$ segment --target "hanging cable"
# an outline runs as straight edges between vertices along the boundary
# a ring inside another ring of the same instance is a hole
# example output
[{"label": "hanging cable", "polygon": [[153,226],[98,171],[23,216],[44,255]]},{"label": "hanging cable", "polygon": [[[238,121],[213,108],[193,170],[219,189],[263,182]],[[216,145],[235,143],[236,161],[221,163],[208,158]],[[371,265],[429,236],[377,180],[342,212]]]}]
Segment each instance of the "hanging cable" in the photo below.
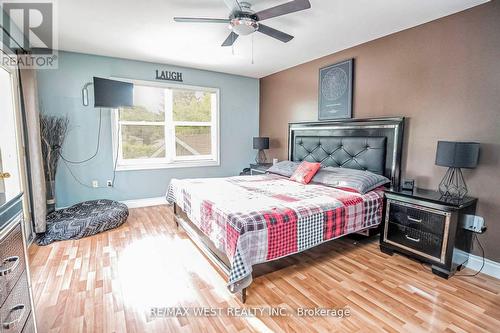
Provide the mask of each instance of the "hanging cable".
[{"label": "hanging cable", "polygon": [[[117,161],[119,156],[120,144],[120,136],[119,138],[120,132],[120,126],[119,123],[117,127],[116,138],[117,144],[113,170],[112,185],[114,188],[116,173]],[[120,112],[119,110],[118,112]]]},{"label": "hanging cable", "polygon": [[483,247],[478,238],[476,233],[474,233],[473,236],[477,242],[481,250],[482,254],[482,264],[479,270],[476,272],[472,274],[455,274],[455,276],[468,277],[474,277],[478,275],[483,269],[485,265],[485,252]]},{"label": "hanging cable", "polygon": [[68,164],[69,163],[64,160],[62,160],[64,164],[68,170],[73,179],[78,183],[83,186],[89,188],[93,189],[96,188],[89,185],[88,185],[81,181],[73,172]]},{"label": "hanging cable", "polygon": [[[68,170],[73,179],[79,184],[87,188],[95,189],[98,188],[108,188],[108,186],[102,186],[94,187],[86,184],[82,181],[76,176],[68,163],[79,164],[83,163],[95,157],[99,150],[99,142],[100,134],[101,120],[100,118],[99,125],[98,146],[95,154],[90,158],[83,161],[77,162],[72,162],[65,159],[62,156],[59,151],[59,156],[61,157],[63,162]],[[118,125],[116,135],[117,144],[116,153],[114,157],[113,166],[112,187],[114,187],[116,176],[117,161],[119,156],[120,142],[119,136],[120,132],[120,128]],[[100,115],[101,118],[101,112]]]},{"label": "hanging cable", "polygon": [[99,151],[100,147],[101,128],[102,118],[102,108],[100,108],[99,111],[99,123],[98,127],[97,144],[94,154],[88,158],[85,159],[80,161],[73,161],[66,158],[62,155],[61,150],[62,147],[54,147],[58,153],[58,154],[63,161],[72,164],[81,164],[89,161],[96,157]]}]

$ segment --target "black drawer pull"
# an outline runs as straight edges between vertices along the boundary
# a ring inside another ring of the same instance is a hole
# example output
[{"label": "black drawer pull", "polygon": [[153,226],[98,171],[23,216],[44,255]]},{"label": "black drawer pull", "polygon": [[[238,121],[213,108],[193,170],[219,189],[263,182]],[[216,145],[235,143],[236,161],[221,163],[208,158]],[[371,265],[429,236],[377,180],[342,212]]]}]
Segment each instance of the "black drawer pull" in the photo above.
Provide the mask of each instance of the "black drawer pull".
[{"label": "black drawer pull", "polygon": [[420,242],[420,238],[416,239],[418,238],[414,238],[407,235],[404,236],[409,240],[416,242]]},{"label": "black drawer pull", "polygon": [[408,220],[413,222],[420,223],[422,222],[422,219],[417,219],[412,217],[408,215],[407,218]]},{"label": "black drawer pull", "polygon": [[[0,267],[0,277],[5,276],[11,273],[19,266],[20,260],[19,256],[12,256],[3,260],[3,261]],[[12,264],[10,267],[4,268],[7,264]]]},{"label": "black drawer pull", "polygon": [[23,317],[26,308],[24,304],[18,304],[10,309],[9,313],[7,317],[9,319],[13,312],[20,311],[20,313],[17,318],[10,321],[2,321],[2,325],[3,329],[8,330],[9,330],[16,327]]}]

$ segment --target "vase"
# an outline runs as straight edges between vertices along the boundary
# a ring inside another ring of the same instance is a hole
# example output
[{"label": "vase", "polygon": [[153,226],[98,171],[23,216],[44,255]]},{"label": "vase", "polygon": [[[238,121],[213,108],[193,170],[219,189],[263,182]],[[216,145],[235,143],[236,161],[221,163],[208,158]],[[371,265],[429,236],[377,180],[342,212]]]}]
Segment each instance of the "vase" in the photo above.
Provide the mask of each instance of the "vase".
[{"label": "vase", "polygon": [[56,205],[55,186],[55,181],[46,181],[46,198],[47,214],[51,213],[51,212],[55,211]]}]

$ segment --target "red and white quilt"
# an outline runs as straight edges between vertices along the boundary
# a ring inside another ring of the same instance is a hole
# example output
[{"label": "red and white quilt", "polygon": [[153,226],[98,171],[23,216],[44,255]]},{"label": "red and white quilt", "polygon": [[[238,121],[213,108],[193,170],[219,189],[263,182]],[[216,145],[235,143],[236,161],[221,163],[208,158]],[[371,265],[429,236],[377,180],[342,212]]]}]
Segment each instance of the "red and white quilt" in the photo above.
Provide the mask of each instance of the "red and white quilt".
[{"label": "red and white quilt", "polygon": [[240,176],[236,177],[172,180],[167,191],[167,201],[178,205],[201,231],[209,237],[216,247],[227,255],[231,263],[230,275],[228,285],[229,291],[236,292],[250,285],[252,278],[252,266],[303,251],[326,241],[380,224],[382,218],[383,190],[379,188],[364,195],[321,185],[312,184],[304,185],[274,174],[268,174],[259,176]]}]

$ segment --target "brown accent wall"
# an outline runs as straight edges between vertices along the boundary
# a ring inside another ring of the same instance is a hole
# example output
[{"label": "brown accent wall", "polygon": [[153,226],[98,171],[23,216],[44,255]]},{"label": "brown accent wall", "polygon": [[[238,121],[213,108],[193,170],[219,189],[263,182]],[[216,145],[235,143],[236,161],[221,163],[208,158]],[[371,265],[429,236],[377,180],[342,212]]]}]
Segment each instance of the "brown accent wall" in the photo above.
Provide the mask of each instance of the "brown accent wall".
[{"label": "brown accent wall", "polygon": [[500,263],[500,1],[494,1],[417,27],[400,32],[294,67],[261,79],[260,86],[260,135],[271,137],[271,149],[268,156],[287,159],[287,127],[289,122],[317,120],[318,96],[318,68],[349,58],[355,58],[354,102],[353,117],[360,118],[387,116],[407,116],[403,164],[403,177],[415,178],[419,187],[435,189],[446,170],[434,165],[437,140],[467,140],[481,142],[480,164],[478,168],[464,171],[470,194],[479,198],[478,214],[485,217],[489,229],[480,239],[485,246],[486,256]]}]

